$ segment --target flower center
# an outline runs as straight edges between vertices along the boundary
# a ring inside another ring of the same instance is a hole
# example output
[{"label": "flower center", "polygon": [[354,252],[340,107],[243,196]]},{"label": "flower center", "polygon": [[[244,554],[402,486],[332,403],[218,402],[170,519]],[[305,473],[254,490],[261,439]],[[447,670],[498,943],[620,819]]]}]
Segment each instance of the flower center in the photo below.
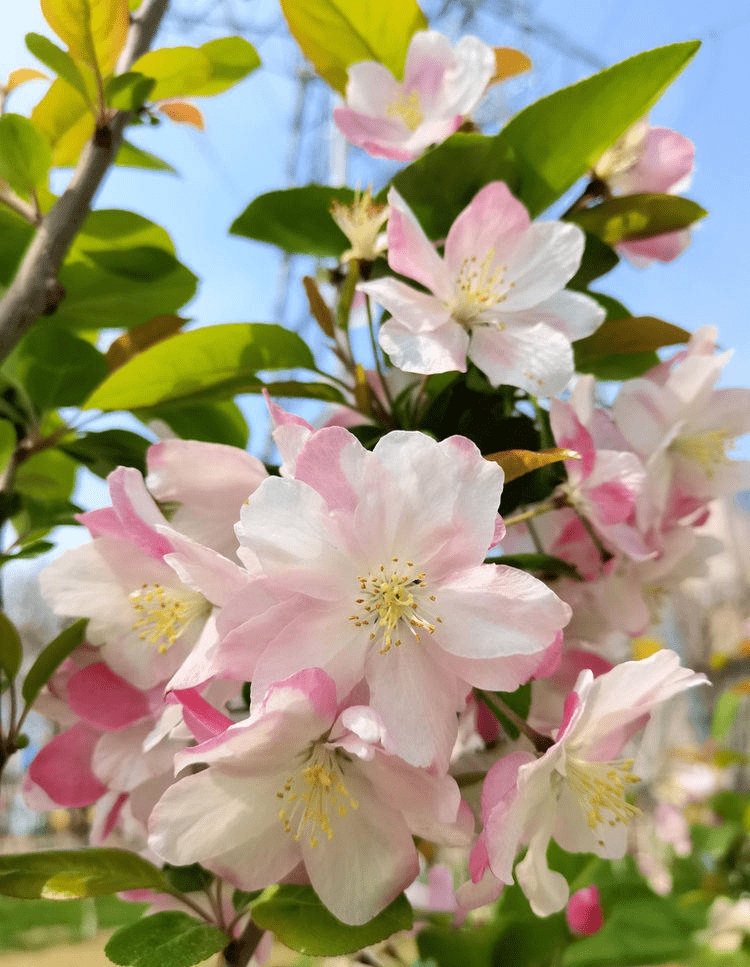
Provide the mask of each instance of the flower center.
[{"label": "flower center", "polygon": [[396,99],[386,106],[386,117],[400,117],[410,131],[415,131],[423,122],[425,117],[417,89],[412,89],[407,96],[402,90]]},{"label": "flower center", "polygon": [[275,793],[285,804],[278,814],[285,832],[293,834],[296,842],[305,831],[305,827],[309,827],[309,846],[314,847],[318,846],[320,833],[325,834],[329,840],[333,838],[334,832],[331,826],[331,816],[335,813],[342,818],[346,816],[349,808],[356,810],[360,807],[358,801],[351,796],[344,783],[342,770],[336,754],[321,744],[316,743],[305,765],[285,781],[282,791]]},{"label": "flower center", "polygon": [[336,200],[332,202],[330,211],[332,216],[349,240],[352,247],[348,254],[349,258],[373,260],[384,250],[384,244],[379,244],[379,232],[389,215],[389,206],[376,204],[372,200],[371,186],[364,191],[356,190],[351,204],[344,204]]},{"label": "flower center", "polygon": [[157,584],[142,584],[142,587],[130,593],[129,598],[138,618],[131,628],[140,631],[139,638],[155,644],[161,639],[158,650],[162,654],[183,635],[194,620],[207,617],[211,609],[210,603],[200,594],[186,588],[179,590]]},{"label": "flower center", "polygon": [[716,469],[719,465],[728,464],[732,461],[726,456],[726,451],[733,448],[736,444],[735,438],[726,430],[716,430],[701,434],[678,436],[671,445],[672,449],[683,456],[700,464],[710,479],[715,475]]},{"label": "flower center", "polygon": [[[593,831],[600,824],[607,821],[612,828],[620,823],[628,826],[633,816],[641,815],[641,810],[628,802],[625,797],[628,785],[641,781],[639,776],[631,774],[634,759],[598,762],[583,760],[568,754],[566,761],[566,776],[569,786],[576,795],[583,811],[586,815],[589,828]],[[613,818],[605,819],[601,811],[609,812]],[[599,845],[604,845],[603,841],[599,839]]]},{"label": "flower center", "polygon": [[[495,251],[493,246],[480,262],[473,256],[464,258],[456,279],[453,300],[448,306],[453,318],[462,325],[469,326],[486,310],[506,300],[509,289],[514,286],[514,282],[506,283],[504,275],[508,267],[503,265],[493,267]],[[492,321],[501,331],[505,326],[500,322]]]},{"label": "flower center", "polygon": [[424,630],[433,635],[437,623],[442,623],[442,619],[431,614],[430,602],[435,602],[435,595],[426,595],[425,572],[414,573],[414,564],[410,561],[399,562],[399,558],[394,557],[388,566],[380,565],[378,569],[367,576],[358,576],[362,596],[355,599],[360,611],[349,618],[357,626],[371,626],[370,641],[378,640],[380,654],[386,654],[392,646],[396,647],[402,645],[402,638],[397,636],[409,633],[420,643],[421,639],[420,631]]}]

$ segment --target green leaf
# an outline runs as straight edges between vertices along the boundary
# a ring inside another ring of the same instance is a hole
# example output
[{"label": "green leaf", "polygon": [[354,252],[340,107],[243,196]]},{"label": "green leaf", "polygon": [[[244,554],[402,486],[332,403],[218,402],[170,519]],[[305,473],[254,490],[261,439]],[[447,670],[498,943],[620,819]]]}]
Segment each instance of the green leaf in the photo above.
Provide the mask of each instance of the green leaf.
[{"label": "green leaf", "polygon": [[318,74],[336,90],[344,94],[347,80],[347,69],[351,64],[362,61],[378,61],[390,70],[398,79],[402,78],[407,49],[415,31],[427,29],[427,21],[415,0],[280,0],[290,30],[307,58],[312,62]]},{"label": "green leaf", "polygon": [[176,911],[165,911],[146,917],[117,931],[106,944],[105,953],[111,962],[122,967],[185,967],[202,962],[221,950],[229,941],[227,934],[217,928],[199,921],[185,913]]},{"label": "green leaf", "polygon": [[132,66],[132,70],[155,80],[151,95],[153,101],[185,96],[193,92],[209,82],[212,74],[212,64],[209,58],[200,48],[186,46],[171,48],[165,48],[149,51],[138,59]]},{"label": "green leaf", "polygon": [[223,92],[251,73],[260,66],[260,59],[254,47],[244,37],[229,36],[215,39],[202,45],[200,50],[208,59],[211,65],[210,78],[197,89],[183,92],[194,96],[210,96]]},{"label": "green leaf", "polygon": [[35,33],[28,33],[25,38],[26,48],[41,62],[86,98],[88,95],[83,78],[76,64],[68,52],[62,49],[45,36]]},{"label": "green leaf", "polygon": [[71,253],[77,259],[90,257],[98,252],[107,252],[118,249],[126,251],[143,247],[158,248],[174,256],[175,250],[168,232],[162,227],[143,216],[131,211],[115,209],[100,209],[89,212],[81,230],[71,247]]},{"label": "green leaf", "polygon": [[0,667],[8,680],[14,680],[20,668],[23,653],[20,638],[14,626],[4,613],[0,611]]},{"label": "green leaf", "polygon": [[38,413],[64,406],[76,406],[84,401],[101,381],[108,375],[109,369],[105,357],[93,346],[56,323],[46,322],[32,328],[14,350],[6,365],[12,375],[24,386]]},{"label": "green leaf", "polygon": [[619,258],[616,252],[596,235],[586,231],[586,241],[583,255],[580,266],[574,276],[568,283],[568,288],[576,290],[584,290],[595,280],[606,274],[616,267],[619,262]]},{"label": "green leaf", "polygon": [[118,110],[131,111],[139,111],[148,99],[156,83],[153,79],[134,71],[112,76],[107,82],[104,90],[106,104]]},{"label": "green leaf", "polygon": [[0,419],[0,472],[6,467],[15,449],[17,442],[17,434],[14,425],[8,420],[4,419]]},{"label": "green leaf", "polygon": [[628,316],[624,318],[608,318],[592,335],[575,342],[576,363],[584,363],[592,359],[613,354],[648,353],[665,346],[687,343],[692,335],[687,330],[658,318],[649,316],[637,317]]},{"label": "green leaf", "polygon": [[[495,696],[501,699],[511,710],[516,712],[521,718],[525,719],[529,712],[531,701],[531,685],[529,683],[520,687],[514,692],[506,693],[478,690],[480,699],[485,701],[486,705],[500,722],[504,730],[513,741],[520,737],[520,730],[514,723],[503,714],[501,708],[492,701]],[[487,699],[483,699],[486,693]]]},{"label": "green leaf", "polygon": [[263,384],[259,383],[255,386],[248,388],[248,392],[259,393],[265,388],[274,399],[281,398],[298,398],[315,399],[330,403],[348,405],[348,401],[336,387],[328,383],[320,382],[278,381],[271,382],[267,381]]},{"label": "green leaf", "polygon": [[190,270],[167,253],[154,254],[154,266],[150,269],[146,262],[144,249],[108,253],[92,252],[89,258],[75,257],[66,261],[59,274],[59,279],[66,291],[66,297],[55,312],[55,322],[80,329],[127,328],[141,324],[158,315],[173,313],[191,299],[197,290],[197,278]]},{"label": "green leaf", "polygon": [[0,177],[9,183],[11,187],[25,195],[29,194],[36,189],[46,185],[47,176],[52,160],[51,149],[49,143],[28,118],[15,114],[5,114],[0,117]]},{"label": "green leaf", "polygon": [[149,152],[127,141],[123,141],[115,161],[116,165],[177,174],[176,170],[173,166]]},{"label": "green leaf", "polygon": [[122,429],[112,429],[103,431],[87,433],[75,441],[58,444],[58,449],[83,464],[92,472],[98,476],[104,478],[119,466],[128,466],[137,468],[142,474],[146,473],[145,454],[152,442],[134,432]]},{"label": "green leaf", "polygon": [[28,245],[35,232],[35,228],[26,221],[4,206],[0,206],[0,286],[9,286],[16,274],[18,267]]},{"label": "green leaf", "polygon": [[30,543],[25,543],[16,552],[7,554],[0,555],[0,559],[5,563],[10,560],[27,559],[31,559],[46,553],[54,548],[54,543],[47,540],[34,540]]},{"label": "green leaf", "polygon": [[15,490],[24,497],[45,501],[56,501],[67,500],[73,489],[77,467],[74,461],[64,454],[56,450],[50,449],[37,453],[20,464],[16,475]]},{"label": "green leaf", "polygon": [[551,555],[539,553],[520,553],[518,554],[505,554],[497,558],[490,559],[492,563],[500,564],[524,570],[543,574],[547,577],[565,576],[580,581],[584,580],[579,573],[575,566],[560,558]]},{"label": "green leaf", "polygon": [[110,375],[84,405],[85,409],[119,410],[163,406],[183,406],[213,400],[230,398],[257,384],[256,371],[261,370],[314,368],[314,360],[308,347],[298,335],[276,324],[236,323],[208,327],[178,334],[151,346]]},{"label": "green leaf", "polygon": [[646,238],[683,229],[707,215],[707,211],[690,199],[668,194],[635,194],[611,199],[593,207],[576,212],[568,218],[585,230],[597,236],[610,247],[623,241]]},{"label": "green leaf", "polygon": [[591,77],[538,100],[511,119],[500,135],[514,150],[523,170],[520,198],[535,218],[591,169],[604,152],[633,124],[644,115],[697,52],[701,42],[691,41],[662,47],[641,53]]},{"label": "green leaf", "polygon": [[711,725],[711,735],[714,740],[721,741],[727,737],[733,725],[741,704],[741,697],[732,691],[726,691],[719,696],[715,705]]},{"label": "green leaf", "polygon": [[[393,179],[392,184],[409,204],[427,235],[433,239],[445,239],[452,223],[483,186],[494,180],[504,180],[512,192],[517,193],[519,185],[519,174],[512,149],[501,136],[489,137],[472,133],[456,133],[402,170]],[[377,201],[385,201],[385,188],[377,197]]]},{"label": "green leaf", "polygon": [[281,885],[270,888],[252,907],[252,918],[260,928],[271,930],[283,944],[302,953],[314,956],[338,956],[356,951],[385,939],[398,931],[412,928],[413,918],[411,906],[403,893],[372,920],[362,926],[350,926],[342,923],[329,912],[310,886]]},{"label": "green leaf", "polygon": [[79,619],[50,642],[37,657],[25,678],[22,688],[22,695],[28,707],[33,704],[41,690],[64,660],[84,641],[88,619]]},{"label": "green leaf", "polygon": [[137,417],[146,423],[153,419],[162,420],[176,434],[181,438],[228,445],[243,449],[247,446],[249,433],[247,422],[239,408],[232,399],[176,408],[137,410]]},{"label": "green leaf", "polygon": [[114,893],[129,890],[149,888],[164,891],[166,884],[159,870],[136,854],[120,849],[86,849],[82,850],[58,850],[21,854],[0,855],[0,894],[22,898],[39,898],[63,900]]},{"label": "green leaf", "polygon": [[166,863],[161,872],[169,884],[178,892],[187,893],[203,890],[213,882],[214,875],[197,863],[181,866],[174,866]]},{"label": "green leaf", "polygon": [[504,925],[496,918],[480,925],[473,925],[469,928],[428,927],[420,932],[417,937],[417,944],[420,956],[423,960],[434,963],[440,967],[495,967],[494,953],[498,945],[498,938]]},{"label": "green leaf", "polygon": [[350,246],[350,242],[329,213],[334,200],[346,204],[352,203],[354,192],[348,188],[333,188],[312,183],[306,186],[270,192],[255,198],[230,226],[230,233],[275,245],[288,252],[311,255],[320,258],[329,256],[338,257]]}]

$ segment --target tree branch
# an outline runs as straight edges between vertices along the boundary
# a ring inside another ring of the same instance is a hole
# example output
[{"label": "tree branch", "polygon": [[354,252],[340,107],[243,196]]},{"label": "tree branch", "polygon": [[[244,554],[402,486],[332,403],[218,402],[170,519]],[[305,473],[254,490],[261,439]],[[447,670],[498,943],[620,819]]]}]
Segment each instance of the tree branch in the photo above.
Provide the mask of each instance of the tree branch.
[{"label": "tree branch", "polygon": [[230,942],[223,950],[223,960],[222,967],[246,967],[256,949],[264,931],[257,927],[254,922],[250,920],[240,937]]},{"label": "tree branch", "polygon": [[41,217],[33,206],[20,197],[6,184],[0,181],[0,202],[6,205],[31,224],[36,225],[40,223]]},{"label": "tree branch", "polygon": [[[105,126],[97,128],[91,140],[85,145],[68,187],[43,220],[11,285],[0,303],[0,363],[4,360],[39,315],[53,314],[65,294],[56,277],[64,259],[89,211],[95,195],[122,143],[124,129],[130,117],[130,112],[118,112]],[[116,73],[125,73],[139,57],[149,49],[170,0],[144,0],[131,24],[125,44],[116,67]]]}]

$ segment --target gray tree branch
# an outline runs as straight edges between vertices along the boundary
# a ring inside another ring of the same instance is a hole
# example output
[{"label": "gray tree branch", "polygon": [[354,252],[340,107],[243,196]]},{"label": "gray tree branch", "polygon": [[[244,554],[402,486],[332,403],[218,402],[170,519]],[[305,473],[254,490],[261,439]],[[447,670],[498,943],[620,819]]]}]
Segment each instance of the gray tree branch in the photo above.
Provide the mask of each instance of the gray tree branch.
[{"label": "gray tree branch", "polygon": [[[0,363],[6,358],[16,344],[39,316],[53,313],[64,296],[64,292],[57,278],[62,263],[75,237],[87,216],[96,193],[119,150],[130,112],[119,112],[103,127],[99,127],[90,141],[85,145],[68,187],[49,212],[45,215],[16,275],[0,304]],[[149,49],[170,0],[144,0],[131,23],[126,42],[116,67],[116,73],[125,73],[138,58]]]}]

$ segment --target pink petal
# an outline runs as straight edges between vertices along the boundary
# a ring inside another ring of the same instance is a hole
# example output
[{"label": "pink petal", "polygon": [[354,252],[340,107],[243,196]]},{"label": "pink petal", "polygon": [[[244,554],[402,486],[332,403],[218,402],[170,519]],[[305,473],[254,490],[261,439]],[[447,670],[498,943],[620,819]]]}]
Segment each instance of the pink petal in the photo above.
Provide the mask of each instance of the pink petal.
[{"label": "pink petal", "polygon": [[533,395],[552,396],[562,392],[573,374],[573,356],[570,342],[561,334],[544,323],[533,325],[514,326],[508,325],[502,333],[488,326],[474,327],[467,355],[485,374],[492,385],[509,384],[525,389]]},{"label": "pink petal", "polygon": [[133,468],[121,467],[111,473],[107,479],[113,506],[129,539],[134,543],[147,555],[159,559],[173,549],[166,538],[156,532],[155,527],[167,523],[148,492],[141,474]]},{"label": "pink petal", "polygon": [[679,231],[672,232],[641,239],[635,239],[619,243],[616,247],[617,252],[623,255],[637,267],[645,267],[653,261],[665,263],[673,261],[689,246],[691,239],[690,229],[686,228]]},{"label": "pink petal", "polygon": [[354,509],[356,498],[351,485],[341,469],[342,452],[346,449],[362,449],[361,445],[345,427],[330,427],[319,430],[311,436],[298,455],[295,468],[295,478],[311,486],[325,499],[330,511],[339,511],[350,512]]},{"label": "pink petal", "polygon": [[451,225],[445,246],[445,262],[452,273],[458,273],[466,258],[476,257],[479,262],[493,249],[495,253],[493,262],[505,261],[507,254],[518,242],[529,226],[530,220],[526,208],[513,196],[505,183],[498,181],[485,185]]},{"label": "pink petal", "polygon": [[388,194],[390,213],[387,229],[389,266],[395,271],[416,281],[441,298],[449,299],[452,293],[446,266],[425,234],[411,210],[397,191],[392,187]]},{"label": "pink petal", "polygon": [[198,689],[191,689],[175,690],[173,694],[183,706],[185,722],[191,730],[199,743],[220,734],[233,724],[231,719],[217,710],[201,696]]},{"label": "pink petal", "polygon": [[395,366],[407,372],[426,374],[453,371],[465,372],[467,367],[466,359],[469,346],[469,335],[463,327],[451,321],[430,332],[416,332],[406,326],[399,320],[391,318],[381,327],[379,337],[380,344],[391,358]]},{"label": "pink petal", "polygon": [[87,806],[95,802],[105,794],[108,789],[94,776],[90,766],[93,750],[100,736],[99,732],[84,723],[80,723],[53,739],[37,753],[28,770],[28,779],[40,787],[58,805],[71,808]]},{"label": "pink petal", "polygon": [[113,507],[107,507],[76,515],[76,520],[88,529],[92,538],[105,536],[125,540],[129,539],[120,520]]},{"label": "pink petal", "polygon": [[68,683],[68,695],[71,708],[83,719],[97,728],[109,731],[118,731],[151,714],[150,704],[146,693],[137,689],[110,669],[105,663],[99,662],[82,669],[72,676]]}]

